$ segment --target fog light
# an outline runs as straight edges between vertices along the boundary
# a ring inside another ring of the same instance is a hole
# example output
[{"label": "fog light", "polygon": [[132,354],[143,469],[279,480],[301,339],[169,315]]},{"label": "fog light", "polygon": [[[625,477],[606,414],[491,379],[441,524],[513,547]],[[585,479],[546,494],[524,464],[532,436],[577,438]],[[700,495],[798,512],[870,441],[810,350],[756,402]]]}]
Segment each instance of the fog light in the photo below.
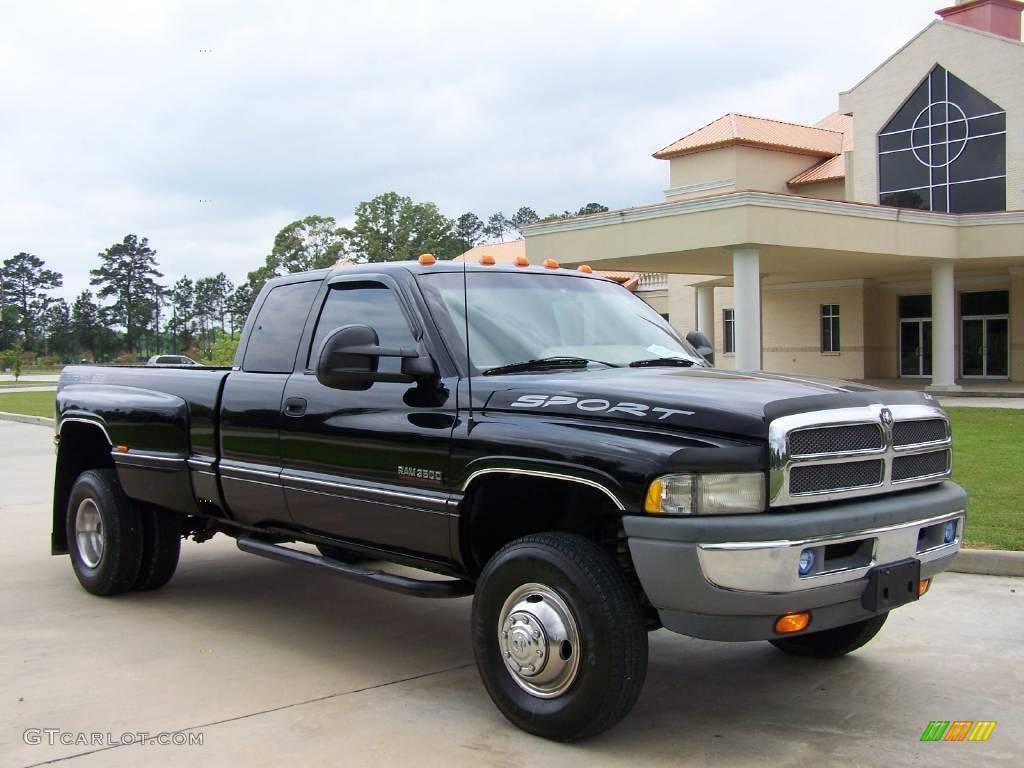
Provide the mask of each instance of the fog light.
[{"label": "fog light", "polygon": [[811,616],[809,612],[802,612],[780,616],[777,620],[774,627],[776,633],[781,634],[786,634],[798,632],[803,630],[809,625]]},{"label": "fog light", "polygon": [[954,541],[956,534],[956,520],[952,521],[949,521],[945,524],[943,537],[945,544],[949,544]]},{"label": "fog light", "polygon": [[927,592],[930,587],[930,579],[921,579],[919,582],[919,596],[923,596]]},{"label": "fog light", "polygon": [[800,553],[798,571],[800,576],[806,576],[813,570],[816,560],[816,552],[812,549],[805,549]]}]

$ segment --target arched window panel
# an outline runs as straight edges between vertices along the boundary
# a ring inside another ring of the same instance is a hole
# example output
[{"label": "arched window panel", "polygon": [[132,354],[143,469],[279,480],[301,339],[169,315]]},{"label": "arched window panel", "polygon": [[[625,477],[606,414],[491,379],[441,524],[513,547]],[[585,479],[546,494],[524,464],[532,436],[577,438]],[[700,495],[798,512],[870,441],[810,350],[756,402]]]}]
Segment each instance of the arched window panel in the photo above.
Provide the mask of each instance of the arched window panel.
[{"label": "arched window panel", "polygon": [[879,203],[885,205],[958,213],[1006,209],[1006,117],[1004,109],[937,64],[878,134]]}]

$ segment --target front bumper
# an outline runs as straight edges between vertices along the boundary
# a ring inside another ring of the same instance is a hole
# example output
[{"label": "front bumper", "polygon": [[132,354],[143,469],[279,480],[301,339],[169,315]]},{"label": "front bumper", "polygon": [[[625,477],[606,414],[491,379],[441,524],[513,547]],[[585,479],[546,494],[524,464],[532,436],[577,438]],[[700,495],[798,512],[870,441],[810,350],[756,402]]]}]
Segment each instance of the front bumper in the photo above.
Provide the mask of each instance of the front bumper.
[{"label": "front bumper", "polygon": [[[872,568],[910,558],[921,561],[921,578],[930,578],[948,568],[959,549],[964,529],[966,493],[951,481],[928,488],[792,512],[682,518],[627,516],[623,519],[633,562],[644,590],[666,628],[692,636],[720,640],[774,639],[774,621],[782,614],[810,610],[813,619],[805,632],[821,631],[874,616],[860,602]],[[800,578],[797,565],[801,550],[815,549],[818,563],[809,575]],[[944,544],[940,534],[949,520],[957,521],[954,541]]]}]

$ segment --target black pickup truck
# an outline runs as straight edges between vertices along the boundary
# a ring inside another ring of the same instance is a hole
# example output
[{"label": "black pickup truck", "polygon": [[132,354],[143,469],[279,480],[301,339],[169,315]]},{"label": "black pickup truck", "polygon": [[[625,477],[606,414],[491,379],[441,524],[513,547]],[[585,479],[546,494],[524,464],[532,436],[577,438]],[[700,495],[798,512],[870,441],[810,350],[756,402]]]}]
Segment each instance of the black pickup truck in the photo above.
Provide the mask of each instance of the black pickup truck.
[{"label": "black pickup truck", "polygon": [[963,534],[967,496],[950,480],[951,436],[945,412],[926,394],[770,374],[715,370],[704,355],[631,292],[583,267],[443,263],[425,255],[417,262],[348,266],[272,279],[255,300],[231,369],[73,366],[63,372],[57,395],[57,459],[51,552],[68,555],[82,587],[98,596],[160,588],[174,575],[182,536],[201,541],[224,532],[246,552],[327,570],[357,581],[425,598],[473,596],[471,630],[478,669],[491,698],[513,724],[544,737],[573,741],[601,732],[628,714],[647,674],[647,631],[661,627],[691,636],[728,641],[768,640],[787,655],[837,657],[863,646],[879,631],[891,609],[918,599],[955,557]]}]

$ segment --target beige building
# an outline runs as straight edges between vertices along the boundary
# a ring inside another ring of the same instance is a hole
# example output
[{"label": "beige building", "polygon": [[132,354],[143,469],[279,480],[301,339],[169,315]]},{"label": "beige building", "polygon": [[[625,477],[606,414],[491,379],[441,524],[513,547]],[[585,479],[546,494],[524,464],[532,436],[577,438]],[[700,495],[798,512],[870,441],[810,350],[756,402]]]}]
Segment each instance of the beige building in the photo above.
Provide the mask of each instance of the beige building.
[{"label": "beige building", "polygon": [[697,326],[714,338],[717,365],[860,379],[916,379],[937,389],[957,388],[959,382],[1024,381],[1024,47],[1020,36],[1022,3],[1013,0],[971,0],[937,12],[941,16],[839,98],[838,110],[811,126],[730,113],[664,147],[653,156],[667,163],[669,180],[662,202],[526,227],[525,252],[534,264],[550,257],[569,264],[590,263],[595,269],[642,273],[636,289],[683,332]]}]

